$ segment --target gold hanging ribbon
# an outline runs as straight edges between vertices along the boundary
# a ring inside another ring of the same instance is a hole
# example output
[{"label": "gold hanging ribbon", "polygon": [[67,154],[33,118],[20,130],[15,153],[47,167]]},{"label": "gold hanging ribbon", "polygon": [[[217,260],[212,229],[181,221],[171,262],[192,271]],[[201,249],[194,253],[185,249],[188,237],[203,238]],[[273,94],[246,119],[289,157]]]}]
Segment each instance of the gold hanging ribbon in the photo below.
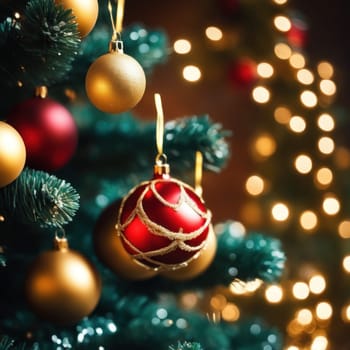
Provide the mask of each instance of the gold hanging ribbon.
[{"label": "gold hanging ribbon", "polygon": [[156,140],[157,152],[158,152],[156,160],[159,161],[161,157],[164,157],[163,150],[164,127],[164,117],[161,98],[160,94],[156,93],[157,94],[154,94],[155,103],[157,116],[156,129]]},{"label": "gold hanging ribbon", "polygon": [[201,184],[202,180],[203,159],[203,156],[201,152],[200,151],[196,151],[195,162],[195,184],[194,188],[197,195],[202,196],[202,192],[203,192]]},{"label": "gold hanging ribbon", "polygon": [[118,34],[120,37],[120,34],[122,30],[122,25],[124,14],[124,10],[125,0],[121,0],[117,1],[117,7],[116,18],[114,22],[112,7],[110,0],[108,2],[108,9],[111,21],[113,31],[112,40],[113,41],[119,40],[118,39]]},{"label": "gold hanging ribbon", "polygon": [[125,1],[123,0],[118,0],[117,6],[116,21],[116,31],[117,33],[121,33],[122,29],[122,25],[124,14],[124,7]]}]

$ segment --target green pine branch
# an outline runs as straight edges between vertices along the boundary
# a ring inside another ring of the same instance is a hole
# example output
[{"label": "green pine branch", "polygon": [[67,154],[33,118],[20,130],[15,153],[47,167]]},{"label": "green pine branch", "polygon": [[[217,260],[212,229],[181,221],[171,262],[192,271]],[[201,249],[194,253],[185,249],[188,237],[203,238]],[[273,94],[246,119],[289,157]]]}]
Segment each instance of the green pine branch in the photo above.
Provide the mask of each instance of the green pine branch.
[{"label": "green pine branch", "polygon": [[0,334],[0,350],[38,350],[37,346],[28,347],[25,343],[17,344],[16,345],[15,340],[14,340],[7,336],[1,336]]},{"label": "green pine branch", "polygon": [[51,85],[61,79],[71,70],[72,64],[77,55],[80,44],[80,38],[77,27],[71,10],[67,10],[62,7],[55,4],[54,0],[30,0],[27,5],[24,11],[19,18],[7,18],[0,26],[0,48],[3,53],[0,58],[0,81],[1,87],[34,87],[38,85]]},{"label": "green pine branch", "polygon": [[15,217],[17,222],[32,223],[45,227],[61,227],[71,221],[79,207],[79,195],[73,187],[64,180],[58,179],[55,175],[50,175],[42,171],[38,171],[26,168],[16,180],[7,186],[0,189],[0,212],[6,219]]},{"label": "green pine branch", "polygon": [[199,343],[185,342],[182,343],[180,342],[179,341],[177,345],[171,345],[169,348],[169,350],[203,350],[202,346]]},{"label": "green pine branch", "polygon": [[270,283],[278,281],[284,272],[286,257],[282,249],[280,240],[258,233],[251,232],[246,235],[241,234],[235,227],[235,221],[228,221],[215,226],[218,242],[217,252],[214,261],[205,273],[191,282],[195,285],[201,285],[205,286],[208,282],[211,285],[219,284],[220,285],[229,285],[235,278],[246,282],[258,278],[265,282]]},{"label": "green pine branch", "polygon": [[[75,163],[80,167],[75,171],[83,170],[85,174],[90,169],[86,168],[91,164],[91,170],[95,173],[100,172],[101,177],[116,178],[116,174],[111,164],[123,164],[123,169],[118,168],[119,173],[123,171],[128,174],[133,173],[142,173],[146,170],[152,169],[156,155],[155,128],[155,122],[140,122],[130,115],[106,120],[96,112],[96,124],[80,130],[80,146],[75,157]],[[164,143],[164,151],[167,156],[171,169],[178,174],[183,174],[194,171],[195,152],[200,151],[203,155],[203,165],[205,169],[218,172],[226,165],[230,155],[229,145],[226,139],[230,134],[229,130],[224,130],[221,124],[213,122],[208,115],[203,115],[176,119],[165,124]],[[73,110],[74,115],[82,114],[88,119],[89,109],[83,111]]]}]

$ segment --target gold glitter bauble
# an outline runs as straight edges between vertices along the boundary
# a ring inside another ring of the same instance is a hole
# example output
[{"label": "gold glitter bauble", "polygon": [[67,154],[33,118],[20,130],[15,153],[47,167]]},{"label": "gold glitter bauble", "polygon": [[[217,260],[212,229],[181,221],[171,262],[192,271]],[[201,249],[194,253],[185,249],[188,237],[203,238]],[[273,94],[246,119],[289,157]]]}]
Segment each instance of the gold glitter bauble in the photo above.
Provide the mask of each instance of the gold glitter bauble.
[{"label": "gold glitter bauble", "polygon": [[99,300],[101,292],[101,279],[96,269],[84,256],[68,248],[67,240],[56,238],[56,249],[41,253],[34,261],[29,269],[25,284],[25,293],[28,301],[34,313],[44,320],[50,321],[59,325],[72,325],[91,313],[96,306]]},{"label": "gold glitter bauble", "polygon": [[100,57],[92,63],[87,72],[85,84],[87,94],[92,104],[97,108],[104,112],[114,114],[124,112],[134,107],[141,99],[144,93],[146,84],[145,74],[140,64],[135,59],[128,55],[118,51],[112,51]]},{"label": "gold glitter bauble", "polygon": [[97,221],[94,230],[94,247],[97,255],[101,261],[117,275],[128,280],[143,280],[151,278],[155,276],[157,272],[140,265],[133,260],[125,250],[115,227],[119,208],[121,201],[115,201],[104,210]]},{"label": "gold glitter bauble", "polygon": [[89,34],[90,31],[94,28],[98,15],[99,9],[97,0],[56,0],[55,2],[62,5],[64,8],[72,10],[72,14],[75,16],[78,27],[79,32],[82,37],[84,37]]},{"label": "gold glitter bauble", "polygon": [[171,271],[166,271],[161,273],[161,275],[167,278],[180,281],[183,280],[187,280],[195,278],[206,270],[212,262],[215,256],[217,247],[217,240],[216,235],[213,229],[212,225],[210,225],[206,245],[201,251],[199,256],[191,261],[187,266]]},{"label": "gold glitter bauble", "polygon": [[0,121],[0,188],[7,185],[13,181],[19,176],[22,171],[25,164],[26,158],[26,150],[25,145],[21,136],[15,128],[4,122]]}]

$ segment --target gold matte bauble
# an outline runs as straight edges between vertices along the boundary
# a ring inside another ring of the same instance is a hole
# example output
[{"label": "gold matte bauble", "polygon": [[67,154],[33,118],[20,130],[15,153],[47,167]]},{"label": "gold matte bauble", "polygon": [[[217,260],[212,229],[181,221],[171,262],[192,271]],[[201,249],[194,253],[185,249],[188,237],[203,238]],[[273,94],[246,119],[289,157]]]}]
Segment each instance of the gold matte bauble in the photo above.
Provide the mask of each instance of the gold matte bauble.
[{"label": "gold matte bauble", "polygon": [[216,235],[213,229],[212,225],[210,225],[209,230],[207,241],[205,247],[201,251],[199,256],[190,262],[187,266],[174,270],[166,271],[161,273],[162,276],[171,279],[181,281],[192,279],[198,276],[206,270],[212,262],[215,256],[216,251],[217,247],[217,240]]},{"label": "gold matte bauble", "polygon": [[25,164],[26,158],[26,150],[24,142],[21,136],[15,128],[4,122],[0,121],[0,188],[5,186],[12,182],[19,176],[22,171]]},{"label": "gold matte bauble", "polygon": [[56,239],[56,249],[41,253],[34,261],[30,267],[27,276],[25,284],[25,293],[30,306],[34,313],[43,319],[59,325],[70,325],[74,324],[92,312],[96,306],[99,300],[101,292],[101,279],[95,267],[83,256],[77,252],[69,249],[66,239]]},{"label": "gold matte bauble", "polygon": [[55,2],[62,5],[64,8],[72,10],[72,13],[75,17],[78,25],[78,29],[82,38],[89,34],[94,27],[98,16],[99,9],[97,0],[56,0]]},{"label": "gold matte bauble", "polygon": [[95,60],[89,68],[87,73],[85,82],[86,92],[92,104],[97,108],[104,112],[114,114],[124,112],[134,107],[141,99],[144,93],[146,84],[145,74],[140,64],[135,59],[128,55],[118,51],[112,51]]},{"label": "gold matte bauble", "polygon": [[103,263],[116,274],[121,277],[128,280],[143,280],[151,278],[155,276],[157,272],[140,265],[133,260],[125,250],[115,227],[116,222],[120,205],[120,201],[115,201],[103,211],[96,223],[94,230],[94,246],[96,254]]}]

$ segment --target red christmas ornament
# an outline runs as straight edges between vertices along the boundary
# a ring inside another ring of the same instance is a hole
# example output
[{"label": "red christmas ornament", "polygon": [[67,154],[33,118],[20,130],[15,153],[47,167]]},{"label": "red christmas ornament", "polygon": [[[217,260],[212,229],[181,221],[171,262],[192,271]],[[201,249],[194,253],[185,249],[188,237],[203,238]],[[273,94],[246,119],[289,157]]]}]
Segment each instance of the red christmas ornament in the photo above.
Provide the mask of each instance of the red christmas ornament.
[{"label": "red christmas ornament", "polygon": [[170,177],[168,164],[156,165],[154,177],[150,180],[142,183],[132,189],[122,202],[118,218],[117,228],[126,251],[141,264],[157,269],[174,269],[185,265],[199,254],[207,239],[211,217],[210,211],[206,209],[203,201],[190,186],[176,179]]},{"label": "red christmas ornament", "polygon": [[304,21],[296,19],[292,21],[292,25],[290,30],[286,33],[287,38],[291,45],[292,45],[296,47],[301,47],[301,48],[305,46],[307,41],[307,26]]},{"label": "red christmas ornament", "polygon": [[234,62],[229,68],[228,75],[229,81],[234,85],[243,87],[252,85],[257,79],[256,63],[252,60],[248,58],[244,58]]},{"label": "red christmas ornament", "polygon": [[49,98],[45,97],[46,93],[43,94],[44,98],[40,97],[38,92],[38,96],[26,100],[14,107],[7,117],[7,121],[17,130],[22,137],[26,147],[27,155],[27,163],[30,167],[47,171],[53,171],[58,169],[65,165],[70,159],[74,153],[77,145],[77,128],[74,119],[68,110],[61,104]]}]

